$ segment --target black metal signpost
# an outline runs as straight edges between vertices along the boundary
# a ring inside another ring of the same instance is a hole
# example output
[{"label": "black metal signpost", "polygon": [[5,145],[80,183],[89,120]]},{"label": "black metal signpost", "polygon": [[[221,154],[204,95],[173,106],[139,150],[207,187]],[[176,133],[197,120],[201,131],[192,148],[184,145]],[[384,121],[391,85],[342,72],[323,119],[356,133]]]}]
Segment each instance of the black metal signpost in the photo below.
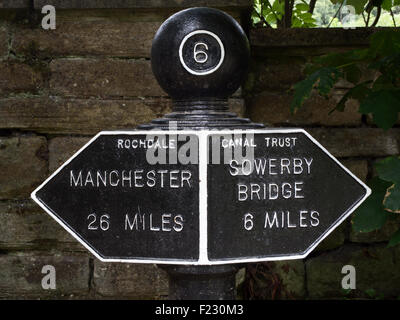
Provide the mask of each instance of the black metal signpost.
[{"label": "black metal signpost", "polygon": [[305,131],[301,129],[267,129],[246,119],[239,118],[228,111],[227,98],[237,90],[245,75],[249,54],[249,45],[244,32],[233,18],[218,10],[206,8],[193,8],[176,13],[161,26],[153,41],[152,54],[153,71],[162,88],[174,99],[174,112],[141,127],[137,130],[100,132],[31,194],[33,199],[100,260],[109,262],[156,263],[166,270],[170,277],[170,299],[234,299],[234,277],[238,264],[248,262],[304,258],[369,195],[370,190]]}]

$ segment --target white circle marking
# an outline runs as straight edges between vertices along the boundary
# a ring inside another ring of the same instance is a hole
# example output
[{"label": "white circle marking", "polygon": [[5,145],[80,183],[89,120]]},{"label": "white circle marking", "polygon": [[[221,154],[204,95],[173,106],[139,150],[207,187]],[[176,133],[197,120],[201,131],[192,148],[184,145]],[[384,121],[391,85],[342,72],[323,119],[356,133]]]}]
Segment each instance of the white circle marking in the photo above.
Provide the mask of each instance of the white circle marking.
[{"label": "white circle marking", "polygon": [[[212,73],[219,69],[219,68],[222,64],[224,60],[225,54],[225,50],[222,42],[219,37],[215,34],[209,31],[205,30],[197,30],[192,32],[185,36],[181,43],[179,50],[179,55],[181,63],[186,70],[190,73],[194,75],[207,75]],[[207,71],[201,72],[195,71],[189,68],[186,64],[183,58],[183,47],[187,40],[197,34],[207,34],[213,37],[218,43],[220,47],[221,51],[221,57],[219,63],[213,68]]]}]

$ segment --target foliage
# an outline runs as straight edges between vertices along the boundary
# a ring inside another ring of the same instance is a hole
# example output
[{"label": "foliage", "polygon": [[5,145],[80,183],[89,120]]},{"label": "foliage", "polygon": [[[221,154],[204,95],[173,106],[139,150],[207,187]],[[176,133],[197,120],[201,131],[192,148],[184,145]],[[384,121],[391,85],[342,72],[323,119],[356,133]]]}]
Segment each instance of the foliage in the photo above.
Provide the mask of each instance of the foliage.
[{"label": "foliage", "polygon": [[384,299],[384,295],[382,294],[377,295],[377,293],[375,289],[371,288],[365,290],[365,294],[370,298],[368,299],[382,300]]},{"label": "foliage", "polygon": [[[389,129],[396,123],[400,109],[400,30],[380,30],[371,36],[369,48],[365,49],[358,49],[340,53],[334,53],[315,58],[312,64],[306,67],[307,77],[294,86],[294,94],[291,106],[292,112],[296,112],[313,91],[326,98],[339,80],[346,80],[353,85],[344,95],[331,112],[344,112],[348,99],[356,99],[359,103],[359,113],[372,117],[372,121],[379,127],[385,130]],[[378,176],[370,180],[369,184],[374,193],[362,204],[355,214],[353,227],[356,231],[367,232],[381,228],[388,220],[400,214],[400,157],[388,157],[375,165]],[[400,229],[392,237],[389,243],[390,247],[400,243]],[[366,68],[375,76],[371,79],[363,79],[361,71]]]},{"label": "foliage", "polygon": [[253,24],[258,27],[281,28],[299,28],[322,27],[338,27],[349,28],[375,26],[397,26],[400,22],[400,0],[254,0],[254,8],[252,16]]},{"label": "foliage", "polygon": [[[294,93],[290,111],[295,112],[309,97],[313,91],[327,98],[337,82],[344,79],[353,85],[344,95],[331,112],[341,112],[345,111],[347,100],[354,99],[359,102],[359,112],[370,117],[377,126],[386,130],[395,125],[400,108],[400,31],[385,30],[375,33],[370,40],[370,45],[368,49],[351,50],[344,53],[330,54],[316,58],[306,70],[308,75],[306,79],[294,85]],[[252,17],[254,25],[258,27],[278,28],[341,27],[378,26],[397,26],[400,22],[400,0],[255,0]],[[367,232],[381,228],[387,221],[400,213],[400,159],[396,157],[389,157],[376,164],[377,177],[373,178],[369,183],[373,193],[360,207],[355,214],[353,227],[356,231]],[[389,242],[389,247],[400,243],[400,230],[394,234]],[[361,76],[365,67],[376,77],[369,79],[365,79]]]},{"label": "foliage", "polygon": [[384,210],[384,207],[382,201],[386,192],[387,188],[390,187],[390,183],[383,181],[376,177],[369,181],[368,185],[374,192],[363,203],[358,209],[353,219],[353,227],[354,231],[359,232],[370,232],[381,228],[386,222],[388,218],[390,213]]},{"label": "foliage", "polygon": [[298,106],[302,105],[305,100],[309,97],[314,86],[322,96],[327,96],[333,86],[341,75],[341,72],[337,68],[329,67],[322,67],[313,73],[304,80],[298,83],[294,87],[295,91],[294,93],[294,97],[291,104],[291,111],[294,112]]},{"label": "foliage", "polygon": [[281,0],[255,0],[252,18],[254,24],[260,24],[264,26],[271,27],[316,27],[315,21],[310,10],[310,5],[304,1],[297,3],[293,0],[289,2],[290,7],[286,7],[286,11],[290,11],[286,16],[290,15],[290,26],[285,26],[285,1]]}]

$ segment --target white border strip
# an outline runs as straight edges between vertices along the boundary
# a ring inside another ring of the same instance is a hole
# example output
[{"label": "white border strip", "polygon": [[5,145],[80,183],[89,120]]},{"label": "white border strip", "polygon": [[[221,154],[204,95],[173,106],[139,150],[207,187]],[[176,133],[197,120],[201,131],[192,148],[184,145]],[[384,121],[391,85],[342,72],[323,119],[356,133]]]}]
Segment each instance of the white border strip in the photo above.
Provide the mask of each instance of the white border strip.
[{"label": "white border strip", "polygon": [[[364,200],[371,194],[370,188],[366,185],[334,157],[316,140],[307,132],[302,129],[265,129],[261,130],[209,130],[205,131],[183,130],[164,131],[160,130],[136,131],[104,131],[100,132],[96,135],[51,175],[37,188],[31,194],[32,199],[55,220],[98,259],[103,262],[142,263],[172,264],[189,265],[217,265],[233,263],[242,263],[266,261],[274,261],[298,259],[303,259],[322,241],[355,210],[359,207]],[[190,134],[198,136],[199,140],[199,227],[199,261],[188,260],[165,259],[132,259],[104,258],[97,253],[88,243],[74,232],[71,228],[55,215],[53,211],[37,198],[36,193],[76,157],[82,152],[101,135],[165,135]],[[208,155],[206,151],[208,147],[208,137],[212,134],[247,134],[297,133],[303,133],[345,171],[359,183],[366,191],[365,196],[347,212],[303,253],[296,255],[267,256],[233,259],[226,259],[215,261],[208,260],[207,229],[207,171]]]},{"label": "white border strip", "polygon": [[209,264],[208,253],[208,186],[207,175],[208,159],[208,155],[207,151],[208,147],[208,132],[202,131],[198,132],[199,144],[199,259],[198,264]]}]

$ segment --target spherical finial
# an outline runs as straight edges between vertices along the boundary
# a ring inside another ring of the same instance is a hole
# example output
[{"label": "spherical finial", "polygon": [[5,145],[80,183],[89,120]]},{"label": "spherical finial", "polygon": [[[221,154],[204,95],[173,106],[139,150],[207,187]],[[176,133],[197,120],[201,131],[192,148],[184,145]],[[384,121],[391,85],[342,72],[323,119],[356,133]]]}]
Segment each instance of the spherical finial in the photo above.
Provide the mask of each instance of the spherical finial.
[{"label": "spherical finial", "polygon": [[152,70],[161,87],[174,99],[178,100],[210,98],[226,99],[238,89],[244,79],[247,70],[249,57],[249,42],[242,28],[231,16],[219,10],[208,8],[192,8],[178,12],[166,20],[158,30],[153,41],[151,54]]}]

